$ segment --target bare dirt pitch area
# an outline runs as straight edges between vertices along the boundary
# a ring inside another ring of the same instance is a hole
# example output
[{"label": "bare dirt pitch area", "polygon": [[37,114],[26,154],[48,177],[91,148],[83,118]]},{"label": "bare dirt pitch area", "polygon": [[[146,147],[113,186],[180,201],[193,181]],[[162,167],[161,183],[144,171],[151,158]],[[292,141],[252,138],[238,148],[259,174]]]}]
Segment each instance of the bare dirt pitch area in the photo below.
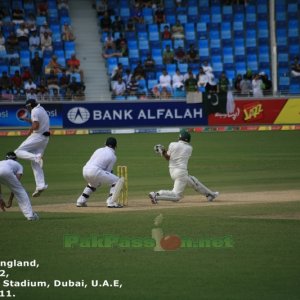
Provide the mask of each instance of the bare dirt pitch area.
[{"label": "bare dirt pitch area", "polygon": [[[201,207],[214,206],[247,205],[263,203],[277,203],[295,201],[300,201],[300,190],[291,190],[287,191],[272,191],[258,192],[236,193],[226,193],[222,194],[213,202],[207,202],[204,197],[199,195],[187,196],[179,202],[160,201],[158,205],[151,204],[150,199],[145,198],[137,200],[129,200],[129,205],[121,209],[110,209],[105,206],[105,202],[90,202],[88,207],[77,208],[74,203],[53,204],[41,205],[34,205],[34,210],[38,212],[69,213],[118,213],[134,211],[139,211],[163,209],[168,209],[184,207]],[[256,216],[259,218],[267,218],[300,219],[300,212],[296,212],[291,215],[261,216]]]}]

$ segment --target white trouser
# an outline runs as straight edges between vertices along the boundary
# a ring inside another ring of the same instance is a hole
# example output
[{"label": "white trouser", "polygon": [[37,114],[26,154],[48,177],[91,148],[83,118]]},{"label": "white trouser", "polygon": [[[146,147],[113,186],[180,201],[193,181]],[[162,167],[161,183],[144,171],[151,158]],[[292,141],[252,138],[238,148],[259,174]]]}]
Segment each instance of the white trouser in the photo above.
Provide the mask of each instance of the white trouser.
[{"label": "white trouser", "polygon": [[28,195],[21,183],[13,173],[5,170],[0,171],[0,183],[7,186],[14,194],[20,208],[20,209],[26,218],[29,218],[33,216],[33,212],[30,200]]},{"label": "white trouser", "polygon": [[188,171],[186,170],[169,168],[170,175],[171,177],[174,182],[174,185],[172,190],[162,190],[158,191],[157,200],[177,201],[183,198],[184,194],[184,191],[188,182]]},{"label": "white trouser", "polygon": [[[87,185],[91,187],[94,189],[92,189],[88,187],[85,188],[83,194],[85,194],[85,196],[81,195],[77,200],[77,203],[83,203],[87,201],[87,199],[94,190],[102,185],[109,185],[111,186],[110,190],[110,194],[113,194],[115,188],[114,184],[115,185],[119,179],[119,177],[107,171],[102,170],[102,169],[90,167],[84,167],[83,170],[83,176],[86,181],[89,184]],[[111,197],[110,195],[108,199],[107,198],[107,203],[110,203]]]},{"label": "white trouser", "polygon": [[41,134],[37,133],[32,133],[14,152],[16,153],[17,157],[22,159],[29,160],[31,161],[31,165],[35,179],[36,184],[36,188],[37,190],[42,189],[46,186],[45,181],[43,169],[40,166],[35,160],[37,156],[37,154],[39,154],[43,155],[49,141],[49,137],[46,137]]}]

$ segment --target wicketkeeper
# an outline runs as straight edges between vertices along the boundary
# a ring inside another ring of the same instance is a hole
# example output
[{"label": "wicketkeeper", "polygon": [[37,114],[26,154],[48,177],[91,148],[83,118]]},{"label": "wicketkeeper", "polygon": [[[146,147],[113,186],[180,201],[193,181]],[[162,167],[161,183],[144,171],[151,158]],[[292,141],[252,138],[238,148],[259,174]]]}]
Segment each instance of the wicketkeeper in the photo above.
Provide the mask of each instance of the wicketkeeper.
[{"label": "wicketkeeper", "polygon": [[189,132],[183,129],[180,132],[178,141],[170,143],[167,151],[164,146],[159,144],[154,146],[154,151],[169,161],[169,169],[170,175],[174,183],[173,190],[161,190],[157,192],[150,192],[149,196],[153,204],[157,204],[159,200],[174,201],[178,201],[183,198],[185,189],[187,185],[191,187],[200,194],[205,195],[208,201],[213,201],[219,194],[219,192],[213,192],[203,184],[195,177],[188,174],[188,162],[193,150],[190,144],[191,136]]},{"label": "wicketkeeper", "polygon": [[110,185],[110,193],[108,198],[106,202],[108,208],[122,208],[123,206],[118,203],[117,200],[123,187],[124,183],[124,177],[119,177],[113,174],[112,171],[117,159],[115,154],[115,150],[117,146],[117,140],[113,137],[109,137],[106,141],[105,146],[96,150],[88,161],[83,168],[83,176],[87,183],[87,185],[84,189],[82,193],[77,200],[76,207],[87,207],[87,202],[91,194],[96,191],[96,189],[102,185]]}]

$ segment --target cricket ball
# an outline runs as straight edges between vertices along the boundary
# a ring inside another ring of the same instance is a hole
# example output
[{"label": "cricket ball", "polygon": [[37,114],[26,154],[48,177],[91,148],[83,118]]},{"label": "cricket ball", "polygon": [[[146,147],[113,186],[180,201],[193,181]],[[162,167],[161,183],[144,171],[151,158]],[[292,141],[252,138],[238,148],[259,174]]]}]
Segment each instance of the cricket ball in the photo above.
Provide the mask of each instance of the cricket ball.
[{"label": "cricket ball", "polygon": [[174,235],[170,235],[163,237],[160,241],[160,243],[161,247],[165,250],[175,250],[180,247],[181,243],[181,239],[178,236]]}]

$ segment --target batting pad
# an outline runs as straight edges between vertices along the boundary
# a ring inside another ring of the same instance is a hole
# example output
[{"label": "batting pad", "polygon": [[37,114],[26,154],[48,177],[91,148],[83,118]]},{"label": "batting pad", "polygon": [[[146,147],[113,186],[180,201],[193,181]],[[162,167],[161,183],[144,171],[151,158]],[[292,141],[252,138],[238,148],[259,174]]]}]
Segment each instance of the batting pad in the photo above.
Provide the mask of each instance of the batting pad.
[{"label": "batting pad", "polygon": [[124,177],[120,177],[118,181],[116,183],[113,191],[112,192],[111,201],[113,202],[117,202],[120,194],[123,188],[125,181]]}]

